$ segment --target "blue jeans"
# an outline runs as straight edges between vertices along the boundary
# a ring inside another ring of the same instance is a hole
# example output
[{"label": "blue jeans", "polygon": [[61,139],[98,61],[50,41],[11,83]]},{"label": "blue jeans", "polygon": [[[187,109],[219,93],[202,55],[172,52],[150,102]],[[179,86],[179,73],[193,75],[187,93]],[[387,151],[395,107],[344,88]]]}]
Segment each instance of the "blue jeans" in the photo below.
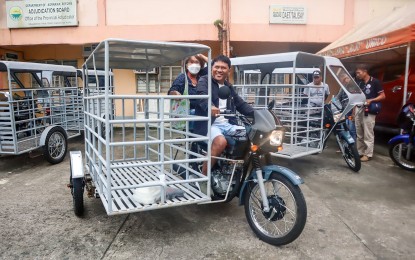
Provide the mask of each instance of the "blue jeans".
[{"label": "blue jeans", "polygon": [[357,135],[356,134],[356,129],[355,125],[353,121],[349,119],[346,119],[346,124],[348,127],[351,135],[356,142]]}]

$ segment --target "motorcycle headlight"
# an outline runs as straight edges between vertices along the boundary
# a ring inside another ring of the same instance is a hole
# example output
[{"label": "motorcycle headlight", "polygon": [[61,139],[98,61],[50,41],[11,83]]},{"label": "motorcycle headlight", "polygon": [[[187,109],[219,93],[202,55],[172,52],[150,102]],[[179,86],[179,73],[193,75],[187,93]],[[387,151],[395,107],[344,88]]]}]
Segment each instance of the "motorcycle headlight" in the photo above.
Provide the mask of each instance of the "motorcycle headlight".
[{"label": "motorcycle headlight", "polygon": [[270,138],[270,145],[273,146],[282,146],[284,135],[284,131],[282,130],[273,130],[271,134],[269,140]]}]

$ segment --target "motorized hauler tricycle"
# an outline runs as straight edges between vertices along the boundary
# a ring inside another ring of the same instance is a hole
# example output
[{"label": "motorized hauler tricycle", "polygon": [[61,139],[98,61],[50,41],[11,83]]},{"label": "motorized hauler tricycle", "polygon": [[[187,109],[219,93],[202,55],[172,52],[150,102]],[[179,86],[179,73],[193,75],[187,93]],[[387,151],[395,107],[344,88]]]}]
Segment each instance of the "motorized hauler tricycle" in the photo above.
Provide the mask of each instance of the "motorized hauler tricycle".
[{"label": "motorized hauler tricycle", "polygon": [[[282,151],[270,153],[274,156],[293,159],[312,154],[321,153],[330,135],[334,133],[337,142],[348,167],[355,171],[359,171],[361,166],[360,157],[356,149],[355,140],[351,137],[350,132],[346,123],[347,115],[355,106],[362,106],[365,101],[365,96],[339,60],[331,57],[326,57],[300,52],[283,53],[232,58],[232,63],[235,68],[235,87],[244,99],[258,109],[263,109],[273,99],[277,105],[272,110],[280,119],[286,130]],[[325,91],[323,85],[315,86],[311,84],[313,71],[319,71],[323,77],[323,83],[328,84],[332,98],[325,101]]]},{"label": "motorized hauler tricycle", "polygon": [[[225,114],[229,117],[237,117],[245,130],[234,136],[227,136],[229,144],[215,166],[204,176],[200,171],[202,163],[207,162],[209,170],[211,165],[211,143],[209,126],[207,136],[199,135],[191,131],[189,123],[199,121],[207,121],[210,126],[211,117],[187,114],[181,114],[169,109],[170,103],[179,97],[163,93],[150,93],[150,86],[147,73],[147,88],[145,92],[134,95],[118,95],[116,89],[132,87],[119,85],[110,86],[109,72],[114,71],[114,84],[117,84],[117,72],[126,75],[136,70],[149,72],[158,67],[175,64],[189,56],[208,52],[209,63],[211,58],[210,48],[200,44],[134,41],[115,39],[109,39],[100,43],[84,64],[84,70],[104,68],[105,80],[104,93],[99,90],[101,86],[96,87],[89,85],[86,77],[84,85],[85,141],[85,155],[78,151],[71,152],[71,163],[70,184],[75,214],[79,216],[84,213],[84,189],[91,196],[99,197],[108,215],[122,214],[195,204],[226,202],[238,196],[240,204],[245,206],[246,217],[253,230],[259,238],[273,245],[282,245],[292,242],[300,235],[305,225],[307,214],[306,203],[299,186],[303,181],[298,175],[286,168],[275,165],[263,165],[263,155],[281,148],[284,131],[278,119],[272,111],[273,101],[267,108],[255,111],[252,119],[236,114]],[[211,93],[204,95],[181,95],[180,100],[200,99],[208,101],[208,111],[211,111]],[[220,91],[220,98],[225,99],[229,98],[229,87]],[[176,128],[174,122],[185,121],[185,128]],[[200,189],[204,185],[211,188]],[[209,66],[208,75],[209,79],[211,75]],[[101,114],[108,115],[104,119]]]},{"label": "motorized hauler tricycle", "polygon": [[43,153],[48,162],[53,164],[61,162],[67,153],[67,139],[80,135],[80,123],[79,119],[82,112],[82,104],[79,99],[76,75],[76,69],[71,66],[9,61],[0,61],[0,154],[16,155],[33,151],[39,148],[43,148]]}]

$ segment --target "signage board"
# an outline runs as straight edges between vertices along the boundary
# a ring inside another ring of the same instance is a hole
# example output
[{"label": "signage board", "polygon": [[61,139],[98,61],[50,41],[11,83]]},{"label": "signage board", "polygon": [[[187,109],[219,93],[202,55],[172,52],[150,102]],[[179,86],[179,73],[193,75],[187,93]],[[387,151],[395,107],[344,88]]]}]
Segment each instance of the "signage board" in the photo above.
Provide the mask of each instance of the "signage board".
[{"label": "signage board", "polygon": [[284,5],[270,5],[270,15],[269,19],[271,24],[306,24],[307,20],[307,12],[306,7],[302,6]]},{"label": "signage board", "polygon": [[78,26],[77,9],[77,0],[33,0],[29,1],[21,0],[6,0],[6,6],[7,24],[8,28],[23,28],[46,27]]}]

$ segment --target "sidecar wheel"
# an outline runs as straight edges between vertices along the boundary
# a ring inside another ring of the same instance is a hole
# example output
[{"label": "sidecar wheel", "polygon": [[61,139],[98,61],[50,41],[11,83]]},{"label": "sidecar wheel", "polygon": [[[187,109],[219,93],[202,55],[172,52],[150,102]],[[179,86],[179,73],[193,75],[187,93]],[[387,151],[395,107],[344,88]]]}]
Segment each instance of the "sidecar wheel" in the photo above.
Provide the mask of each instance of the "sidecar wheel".
[{"label": "sidecar wheel", "polygon": [[274,172],[268,180],[264,182],[265,188],[271,211],[269,212],[263,212],[263,206],[258,183],[251,182],[246,190],[244,205],[246,218],[250,226],[259,239],[267,243],[278,246],[287,244],[292,242],[301,234],[306,222],[307,214],[307,209],[305,200],[301,190],[298,186],[294,186],[287,178]]},{"label": "sidecar wheel", "polygon": [[83,178],[74,178],[76,179],[71,179],[71,184],[72,186],[71,191],[73,199],[73,204],[74,212],[76,216],[80,217],[83,215],[84,211],[83,195],[84,191],[84,187]]},{"label": "sidecar wheel", "polygon": [[44,148],[43,146],[44,154],[44,155],[47,161],[52,164],[56,164],[62,162],[64,159],[66,155],[67,151],[67,135],[65,131],[62,127],[54,127],[47,133]]},{"label": "sidecar wheel", "polygon": [[84,178],[72,178],[72,173],[73,167],[72,169],[72,165],[70,162],[69,188],[70,187],[73,200],[73,207],[75,215],[79,217],[82,217],[84,213],[84,202],[83,197],[85,184],[84,182]]}]

